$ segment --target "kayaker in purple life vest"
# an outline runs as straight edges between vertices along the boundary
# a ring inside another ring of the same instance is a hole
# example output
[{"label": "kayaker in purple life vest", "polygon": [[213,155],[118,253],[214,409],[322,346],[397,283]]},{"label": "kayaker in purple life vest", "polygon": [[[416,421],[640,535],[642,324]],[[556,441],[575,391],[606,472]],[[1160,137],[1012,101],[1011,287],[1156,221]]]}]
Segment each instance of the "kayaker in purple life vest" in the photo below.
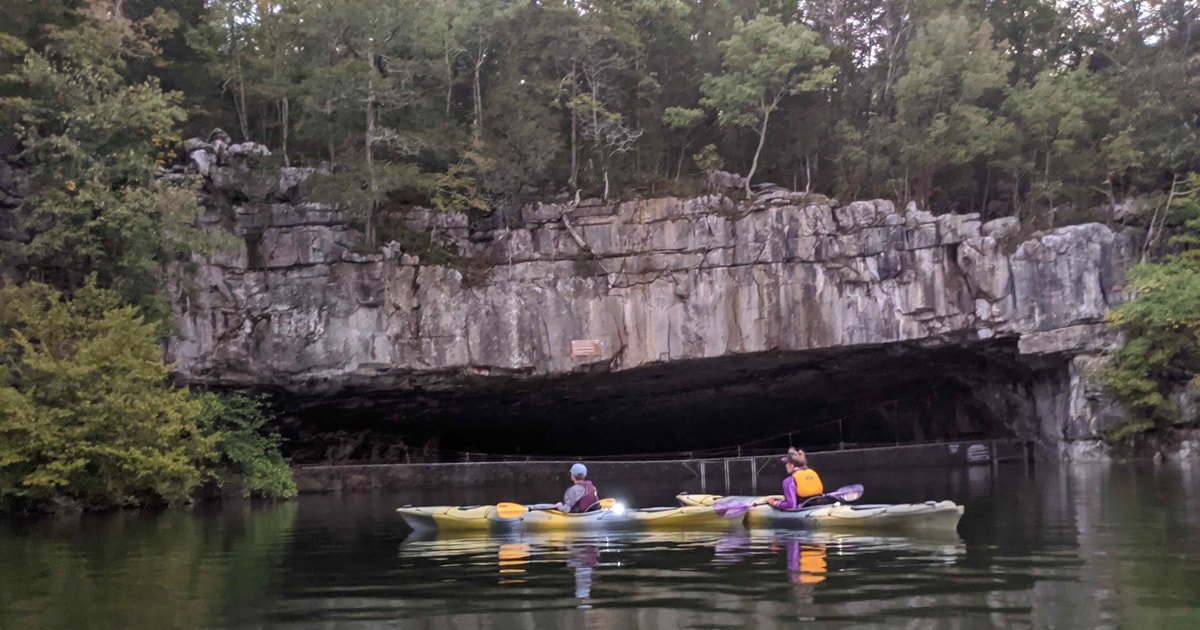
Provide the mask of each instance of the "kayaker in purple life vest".
[{"label": "kayaker in purple life vest", "polygon": [[562,502],[556,504],[555,508],[565,513],[580,513],[600,508],[597,490],[591,482],[586,480],[587,468],[581,463],[576,463],[569,469],[573,484],[564,494]]},{"label": "kayaker in purple life vest", "polygon": [[806,455],[803,451],[791,447],[786,456],[781,457],[781,461],[785,463],[785,467],[788,474],[783,481],[783,500],[768,499],[769,503],[778,509],[789,510],[798,508],[804,500],[823,494],[823,485],[815,470],[808,468]]}]

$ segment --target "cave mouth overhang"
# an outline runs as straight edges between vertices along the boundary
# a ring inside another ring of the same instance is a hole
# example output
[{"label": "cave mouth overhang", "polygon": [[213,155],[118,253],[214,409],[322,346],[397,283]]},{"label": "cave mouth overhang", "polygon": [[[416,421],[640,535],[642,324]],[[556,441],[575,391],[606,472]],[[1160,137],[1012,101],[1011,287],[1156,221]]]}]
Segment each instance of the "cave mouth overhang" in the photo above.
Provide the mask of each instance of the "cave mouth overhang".
[{"label": "cave mouth overhang", "polygon": [[986,339],[944,339],[801,351],[777,351],[655,364],[616,372],[601,364],[581,367],[576,373],[560,377],[474,376],[388,389],[351,388],[321,397],[292,395],[282,399],[289,419],[283,429],[295,462],[348,461],[388,462],[450,459],[463,452],[514,455],[636,455],[694,453],[743,446],[747,451],[785,448],[789,442],[814,449],[960,439],[1031,438],[1037,435],[1036,384],[1063,376],[1069,357],[1021,355],[1015,336]]}]

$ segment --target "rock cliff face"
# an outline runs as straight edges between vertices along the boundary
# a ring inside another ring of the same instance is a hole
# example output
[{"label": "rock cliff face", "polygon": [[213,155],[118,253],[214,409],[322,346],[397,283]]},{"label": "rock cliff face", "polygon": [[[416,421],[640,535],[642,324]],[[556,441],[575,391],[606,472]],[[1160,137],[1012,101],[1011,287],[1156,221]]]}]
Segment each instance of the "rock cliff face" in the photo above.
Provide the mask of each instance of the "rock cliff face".
[{"label": "rock cliff face", "polygon": [[[981,377],[973,383],[975,400],[1005,421],[1008,430],[1037,439],[1048,456],[1070,456],[1072,441],[1090,439],[1103,421],[1104,401],[1080,379],[1087,363],[1111,341],[1099,321],[1119,297],[1131,250],[1128,239],[1099,224],[1075,225],[1021,238],[1014,218],[981,223],[977,215],[938,215],[881,200],[840,203],[774,188],[741,205],[722,197],[648,199],[608,204],[592,201],[527,205],[510,227],[474,229],[463,213],[408,212],[404,230],[429,235],[441,252],[457,252],[450,264],[432,265],[394,241],[366,255],[356,248],[362,237],[338,213],[323,205],[297,200],[307,170],[266,175],[236,161],[204,163],[214,197],[234,202],[212,204],[207,217],[214,229],[232,229],[240,238],[237,249],[202,261],[176,287],[177,332],[168,347],[180,378],[197,384],[272,386],[305,397],[348,397],[391,392],[477,391],[600,374],[670,374],[670,366],[726,360],[742,369],[757,357],[826,357],[848,352],[885,355],[900,347],[916,358],[940,348],[1006,348],[1006,362],[1023,370],[1019,384]],[[599,340],[598,356],[572,357],[572,340]]]}]

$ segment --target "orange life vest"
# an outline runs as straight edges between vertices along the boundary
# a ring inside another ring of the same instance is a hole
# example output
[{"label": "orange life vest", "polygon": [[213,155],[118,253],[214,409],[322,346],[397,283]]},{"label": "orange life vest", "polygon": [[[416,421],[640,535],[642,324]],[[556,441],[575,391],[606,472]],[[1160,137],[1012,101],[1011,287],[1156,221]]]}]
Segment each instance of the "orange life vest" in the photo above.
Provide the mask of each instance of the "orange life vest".
[{"label": "orange life vest", "polygon": [[813,469],[806,468],[794,470],[791,475],[796,485],[798,498],[802,500],[818,495],[823,494],[823,484],[817,473]]}]

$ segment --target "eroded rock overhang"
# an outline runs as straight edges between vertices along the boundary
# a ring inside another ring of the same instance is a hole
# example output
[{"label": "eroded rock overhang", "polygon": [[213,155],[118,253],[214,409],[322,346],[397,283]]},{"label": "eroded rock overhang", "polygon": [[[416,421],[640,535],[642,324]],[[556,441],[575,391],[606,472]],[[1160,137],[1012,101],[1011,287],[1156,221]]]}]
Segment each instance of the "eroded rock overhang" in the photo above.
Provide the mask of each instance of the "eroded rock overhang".
[{"label": "eroded rock overhang", "polygon": [[[509,395],[526,382],[540,388],[589,376],[629,374],[624,387],[635,392],[641,375],[667,372],[690,363],[717,365],[724,359],[784,356],[783,366],[859,350],[878,353],[893,345],[906,351],[955,349],[995,355],[996,347],[1033,373],[1050,367],[1067,389],[1048,396],[1068,402],[1044,402],[1037,430],[1046,440],[1069,438],[1064,422],[1095,424],[1079,377],[1080,364],[1103,346],[1102,316],[1118,300],[1132,249],[1127,238],[1099,224],[1074,225],[1022,238],[1012,217],[983,223],[977,215],[937,215],[879,200],[838,205],[821,197],[776,190],[740,206],[723,197],[530,205],[510,226],[477,231],[461,213],[410,212],[408,228],[428,232],[473,264],[474,273],[428,264],[391,242],[374,254],[355,253],[360,237],[337,213],[322,205],[302,203],[244,205],[209,213],[214,229],[232,229],[243,238],[237,251],[201,262],[176,293],[177,333],[168,346],[180,378],[193,384],[273,386],[321,407],[336,399],[372,407],[412,394]],[[598,356],[572,356],[572,340],[598,340]],[[653,414],[654,393],[641,402]]]}]

